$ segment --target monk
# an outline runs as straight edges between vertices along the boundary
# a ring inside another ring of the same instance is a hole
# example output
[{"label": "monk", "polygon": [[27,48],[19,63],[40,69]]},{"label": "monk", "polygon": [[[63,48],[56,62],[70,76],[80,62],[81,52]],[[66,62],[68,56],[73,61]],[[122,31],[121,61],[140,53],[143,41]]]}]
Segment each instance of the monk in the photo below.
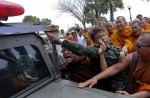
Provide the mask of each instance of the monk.
[{"label": "monk", "polygon": [[84,31],[83,35],[85,36],[86,40],[87,46],[93,46],[94,44],[95,43],[91,40],[90,35],[88,31],[89,30],[84,29]]},{"label": "monk", "polygon": [[118,16],[116,20],[116,24],[117,30],[111,35],[111,39],[110,39],[112,44],[113,44],[121,48],[122,48],[123,51],[128,51],[130,53],[133,46],[132,39],[133,41],[133,35],[131,27],[127,25],[125,18],[122,16]]},{"label": "monk", "polygon": [[149,25],[150,23],[150,17],[147,18]]},{"label": "monk", "polygon": [[[104,79],[114,75],[122,70],[126,68],[128,68],[130,73],[131,78],[133,81],[129,83],[131,84],[134,86],[129,86],[129,88],[134,92],[130,93],[129,93],[125,91],[117,91],[117,93],[127,95],[132,96],[136,98],[149,98],[150,96],[150,74],[149,76],[150,68],[150,49],[150,33],[142,33],[138,39],[136,45],[137,51],[133,53],[129,54],[125,57],[124,62],[119,62],[116,64],[108,68],[102,72],[95,76],[91,79],[85,82],[81,83],[78,84],[78,87],[83,87],[87,86],[91,87],[96,84],[98,80]],[[128,82],[128,84],[130,80],[129,78],[127,82]]]},{"label": "monk", "polygon": [[150,24],[148,22],[147,18],[143,18],[142,22],[141,20],[142,28],[143,29],[142,32],[150,32]]},{"label": "monk", "polygon": [[143,19],[143,15],[139,14],[135,17],[141,21]]},{"label": "monk", "polygon": [[106,29],[106,31],[105,31],[108,37],[110,38],[112,33],[114,32],[114,26],[112,22],[108,21],[104,24],[104,25]]},{"label": "monk", "polygon": [[138,21],[133,21],[131,25],[132,27],[133,36],[133,40],[132,43],[133,41],[133,46],[131,50],[133,52],[135,52],[136,48],[135,45],[139,36],[142,34],[142,26],[140,22]]}]

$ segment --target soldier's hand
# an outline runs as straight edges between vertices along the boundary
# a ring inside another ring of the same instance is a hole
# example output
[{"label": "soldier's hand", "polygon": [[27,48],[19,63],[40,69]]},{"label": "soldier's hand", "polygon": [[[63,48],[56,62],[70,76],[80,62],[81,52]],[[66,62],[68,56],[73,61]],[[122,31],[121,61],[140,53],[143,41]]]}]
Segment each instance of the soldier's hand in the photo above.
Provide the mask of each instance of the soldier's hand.
[{"label": "soldier's hand", "polygon": [[49,28],[51,33],[55,32],[54,33],[56,32],[56,34],[59,30],[59,26],[58,25],[54,25],[52,24],[47,27]]},{"label": "soldier's hand", "polygon": [[53,41],[58,37],[54,34],[50,32],[45,32],[45,33],[48,37],[50,39]]},{"label": "soldier's hand", "polygon": [[47,36],[52,40],[55,40],[57,37],[57,32],[59,31],[59,27],[56,25],[50,25],[48,26],[49,30],[50,31],[44,31]]},{"label": "soldier's hand", "polygon": [[99,53],[100,55],[104,53],[107,47],[103,41],[101,40],[99,40],[100,48],[99,49]]}]

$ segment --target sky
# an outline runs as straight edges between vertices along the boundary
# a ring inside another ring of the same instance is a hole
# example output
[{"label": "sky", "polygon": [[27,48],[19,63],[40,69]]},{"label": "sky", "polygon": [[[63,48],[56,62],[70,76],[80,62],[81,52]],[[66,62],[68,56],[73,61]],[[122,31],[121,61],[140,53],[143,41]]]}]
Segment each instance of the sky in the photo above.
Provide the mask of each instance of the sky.
[{"label": "sky", "polygon": [[[60,13],[56,8],[56,6],[58,2],[58,0],[6,0],[12,2],[19,4],[23,6],[25,10],[25,12],[24,14],[19,16],[9,17],[8,21],[6,22],[21,22],[23,20],[24,16],[30,15],[35,16],[41,19],[44,18],[52,19],[51,20],[53,25],[54,24],[59,25],[60,29],[64,29],[65,31],[70,27],[75,26],[75,24],[79,24],[81,27],[81,23],[75,18],[69,14],[60,14]],[[137,14],[141,14],[146,17],[150,17],[150,2],[144,2],[141,0],[123,0],[124,4],[124,9],[122,10],[118,9],[117,12],[114,13],[114,18],[116,18],[118,16],[123,16],[128,20],[126,21],[130,21],[129,10],[128,11],[128,6],[131,6],[131,11],[132,19],[136,19],[135,18]],[[109,21],[109,14],[105,15],[104,15]]]}]

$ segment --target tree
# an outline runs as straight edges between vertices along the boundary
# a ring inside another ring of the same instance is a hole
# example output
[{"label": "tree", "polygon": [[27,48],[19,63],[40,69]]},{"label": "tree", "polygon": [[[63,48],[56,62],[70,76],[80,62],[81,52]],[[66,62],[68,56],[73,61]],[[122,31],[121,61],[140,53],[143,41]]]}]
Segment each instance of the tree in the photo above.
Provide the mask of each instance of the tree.
[{"label": "tree", "polygon": [[123,9],[124,8],[123,4],[124,5],[122,0],[105,0],[103,1],[107,2],[108,8],[109,6],[110,16],[110,21],[112,21],[113,23],[114,19],[114,12],[117,11],[117,8]]},{"label": "tree", "polygon": [[42,22],[49,24],[51,24],[51,20],[47,18],[42,18],[41,21]]},{"label": "tree", "polygon": [[144,1],[148,1],[149,3],[150,0],[141,0]]},{"label": "tree", "polygon": [[76,18],[83,24],[84,28],[86,23],[90,23],[90,21],[92,25],[96,20],[97,23],[100,19],[101,21],[102,14],[107,14],[110,10],[110,20],[113,21],[114,21],[114,12],[117,11],[117,8],[124,8],[123,5],[123,1],[121,0],[59,0],[57,7],[58,10],[62,13],[68,13],[75,17]]},{"label": "tree", "polygon": [[56,5],[57,9],[62,13],[60,14],[64,13],[68,13],[75,17],[76,18],[83,24],[84,28],[86,28],[86,14],[83,12],[85,12],[84,9],[86,6],[88,2],[86,1],[88,0],[59,0],[58,3],[57,7]]},{"label": "tree", "polygon": [[71,32],[76,30],[76,28],[74,27],[70,27],[68,30],[68,32]]},{"label": "tree", "polygon": [[[101,9],[101,11],[103,14],[108,13],[109,10],[110,13],[110,21],[112,21],[113,23],[114,19],[114,12],[117,11],[117,8],[123,9],[124,8],[123,4],[124,5],[122,0],[95,0],[93,1],[97,1],[99,6],[101,7],[98,9]],[[104,12],[106,13],[103,13]]]},{"label": "tree", "polygon": [[29,15],[27,16],[25,16],[23,20],[23,22],[40,22],[40,19],[35,16]]},{"label": "tree", "polygon": [[42,22],[47,24],[51,24],[51,20],[47,18],[43,18],[41,19],[35,16],[29,15],[27,15],[27,17],[26,15],[22,21],[25,22]]},{"label": "tree", "polygon": [[103,14],[107,14],[108,10],[106,7],[102,7],[104,6],[101,2],[101,0],[88,0],[88,3],[85,9],[85,13],[87,14],[87,19],[85,20],[89,23],[91,20],[92,25],[95,24],[97,25],[100,20],[104,19],[105,18],[100,15]]}]

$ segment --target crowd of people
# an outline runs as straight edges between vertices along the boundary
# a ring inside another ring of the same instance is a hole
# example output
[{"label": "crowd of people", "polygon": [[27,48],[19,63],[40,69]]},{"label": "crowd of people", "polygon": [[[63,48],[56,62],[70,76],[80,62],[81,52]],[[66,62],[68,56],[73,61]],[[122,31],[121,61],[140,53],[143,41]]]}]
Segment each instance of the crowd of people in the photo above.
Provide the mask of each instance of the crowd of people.
[{"label": "crowd of people", "polygon": [[46,31],[45,33],[51,41],[58,45],[61,45],[62,50],[61,51],[64,59],[64,63],[60,65],[60,71],[63,77],[67,75],[67,78],[71,80],[79,83],[78,86],[80,88],[88,86],[89,88],[94,87],[108,91],[129,96],[132,96],[136,98],[150,98],[150,77],[149,73],[150,69],[150,58],[149,60],[150,54],[150,18],[144,17],[140,14],[135,17],[137,18],[128,24],[123,16],[117,16],[115,23],[108,21],[103,24],[89,28],[88,31],[78,27],[74,31],[70,33],[66,33],[66,35],[61,37],[57,36],[58,27],[54,25],[50,25],[51,31]]}]

